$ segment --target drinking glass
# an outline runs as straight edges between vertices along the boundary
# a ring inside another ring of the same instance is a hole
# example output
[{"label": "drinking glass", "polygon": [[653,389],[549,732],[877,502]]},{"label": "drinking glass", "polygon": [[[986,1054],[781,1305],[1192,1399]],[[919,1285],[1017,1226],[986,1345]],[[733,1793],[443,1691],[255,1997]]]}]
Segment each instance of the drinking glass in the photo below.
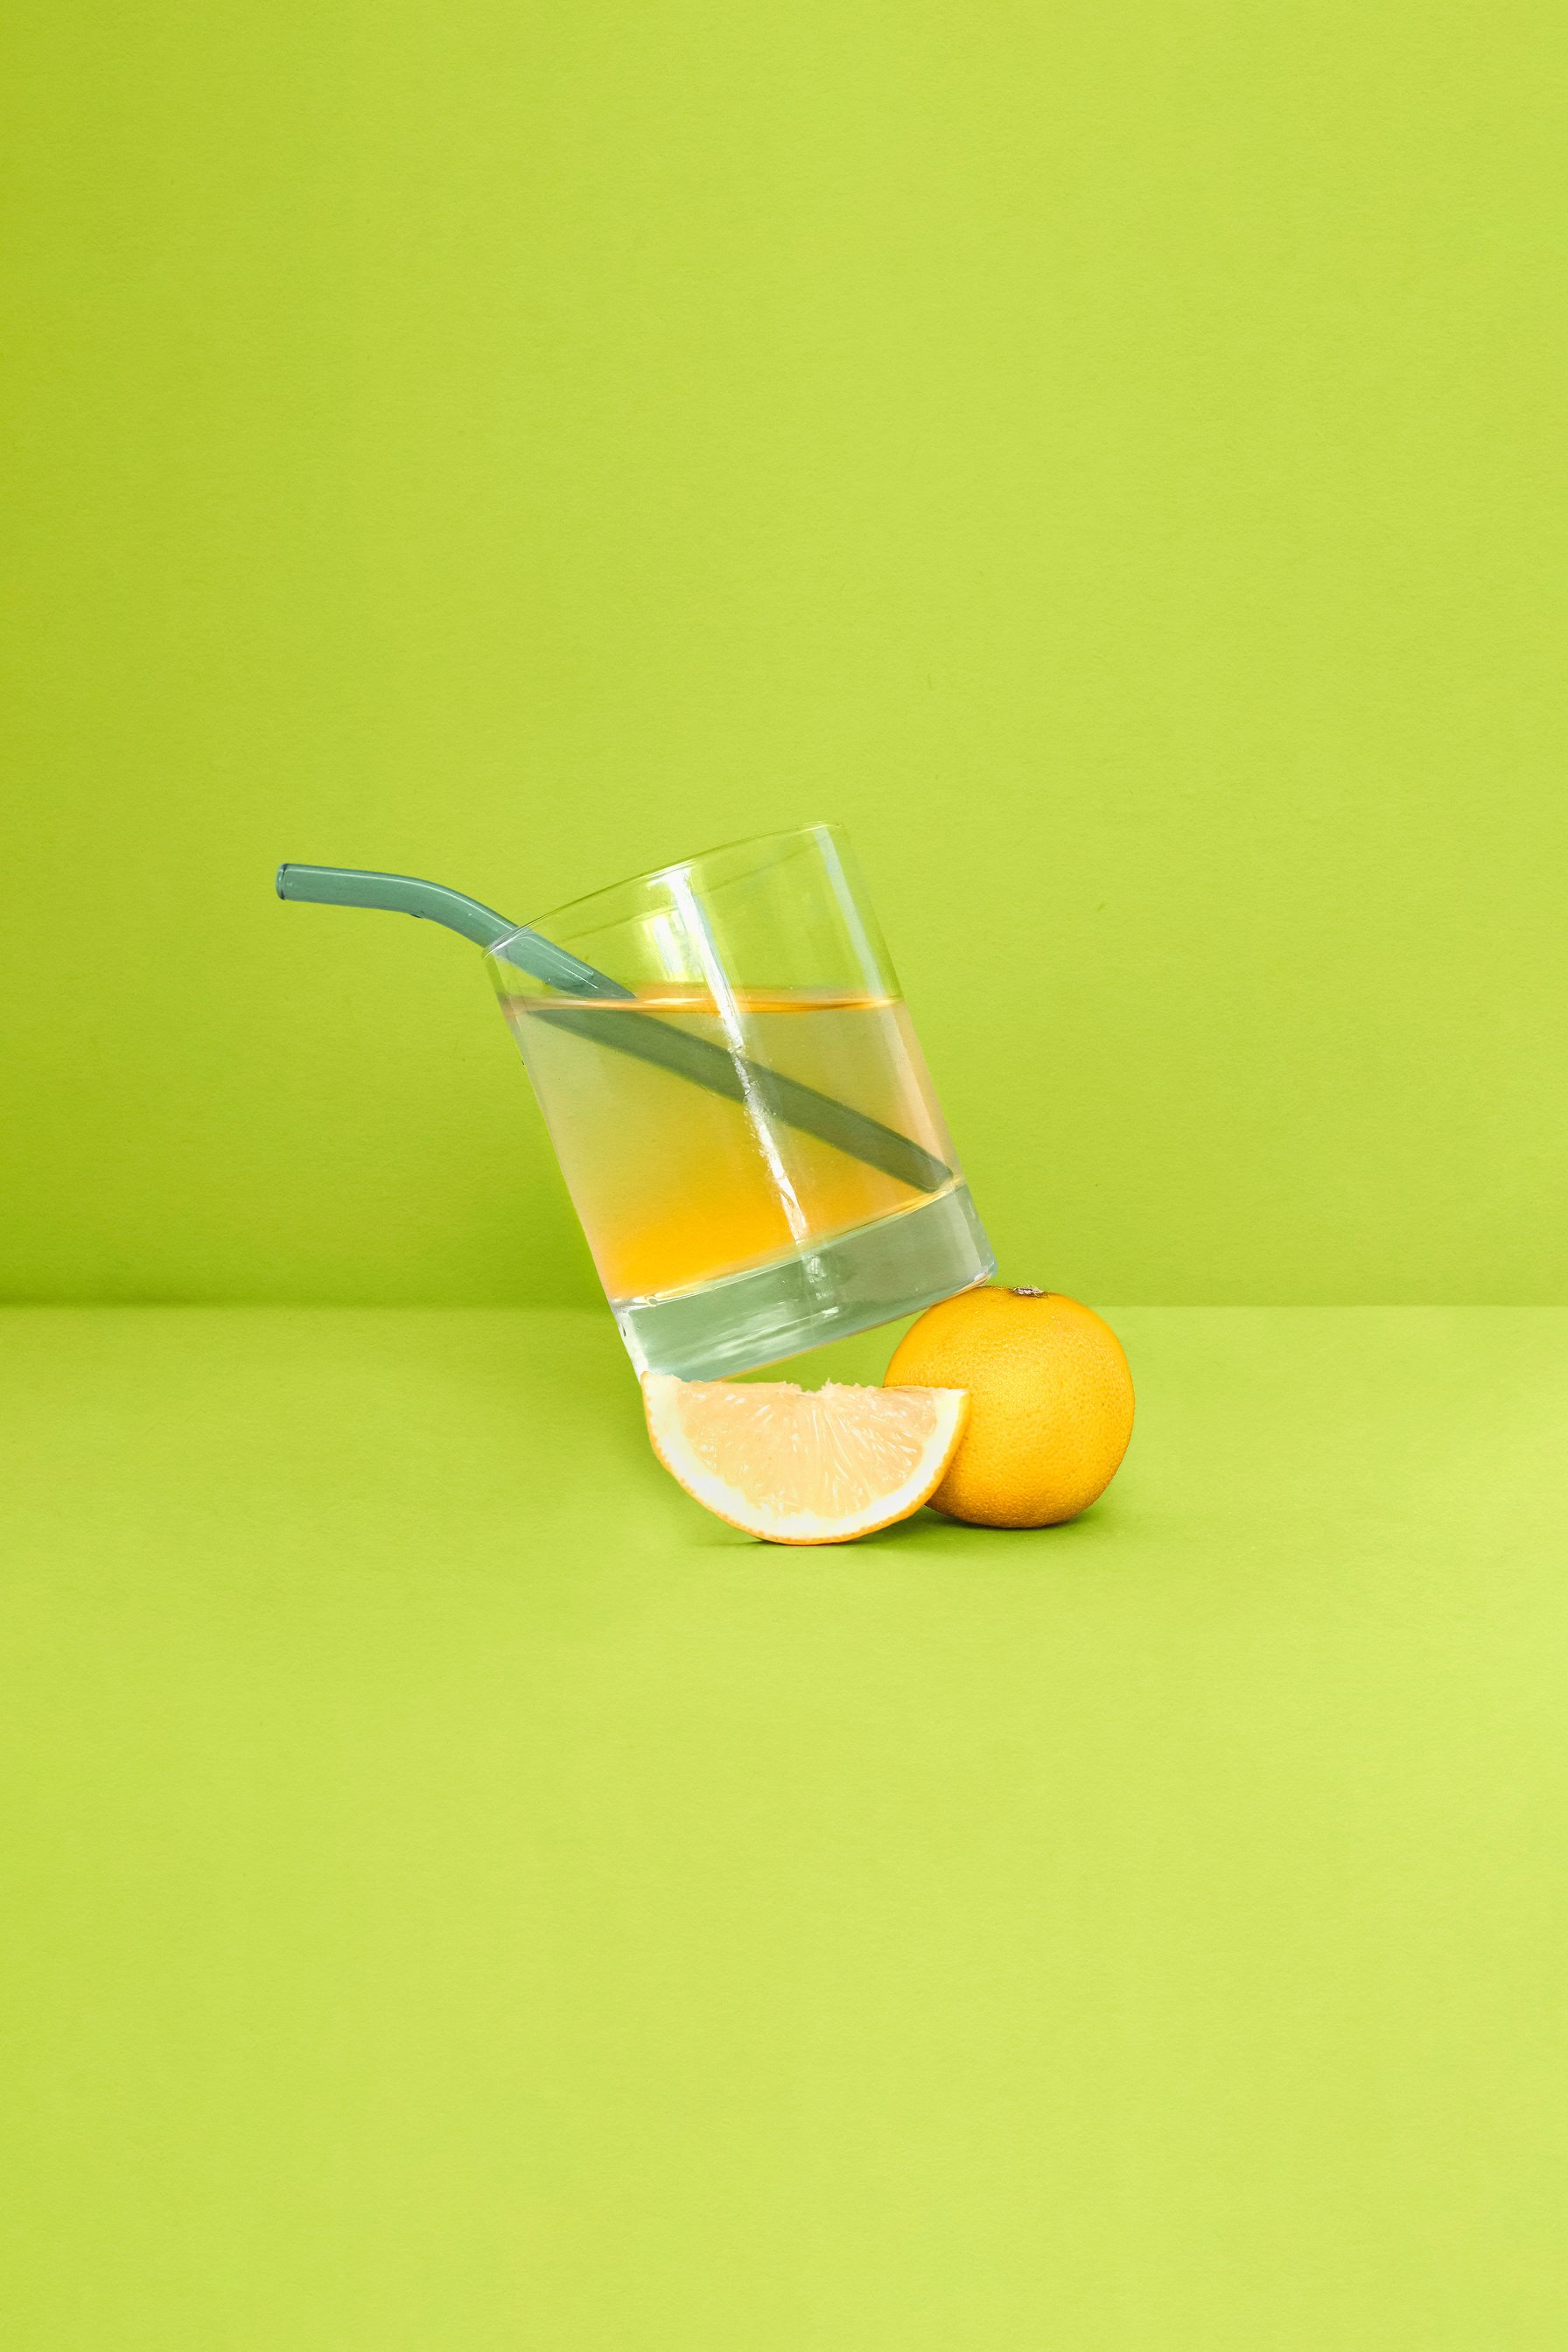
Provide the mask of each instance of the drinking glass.
[{"label": "drinking glass", "polygon": [[993,1275],[995,1261],[975,1213],[895,976],[844,835],[836,826],[818,825],[728,845],[596,892],[507,935],[551,941],[587,979],[565,994],[509,960],[507,936],[489,947],[486,962],[531,1080],[607,1297],[635,1367],[689,1378],[730,1376],[918,1310]]}]

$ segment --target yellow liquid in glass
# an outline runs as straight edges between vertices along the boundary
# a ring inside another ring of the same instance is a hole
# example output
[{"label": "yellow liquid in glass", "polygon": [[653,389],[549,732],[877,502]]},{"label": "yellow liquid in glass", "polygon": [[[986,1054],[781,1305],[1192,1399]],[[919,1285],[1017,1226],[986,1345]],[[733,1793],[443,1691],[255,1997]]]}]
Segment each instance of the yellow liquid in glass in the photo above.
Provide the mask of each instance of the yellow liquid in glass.
[{"label": "yellow liquid in glass", "polygon": [[755,1099],[731,1100],[679,1074],[602,1042],[607,1016],[617,1022],[658,1021],[721,1048],[738,1064],[761,1064],[878,1121],[950,1165],[953,1156],[919,1046],[901,1000],[799,991],[752,991],[720,1001],[696,988],[676,985],[627,999],[505,998],[502,1006],[521,1045],[606,1293],[614,1303],[660,1297],[752,1267],[937,1198],[768,1113]]}]

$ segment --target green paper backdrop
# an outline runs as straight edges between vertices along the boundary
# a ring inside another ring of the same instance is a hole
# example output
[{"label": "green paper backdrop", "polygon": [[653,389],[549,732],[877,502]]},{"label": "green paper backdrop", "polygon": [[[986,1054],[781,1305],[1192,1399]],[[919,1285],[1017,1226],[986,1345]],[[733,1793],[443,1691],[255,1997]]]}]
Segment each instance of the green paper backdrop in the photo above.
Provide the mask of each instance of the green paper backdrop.
[{"label": "green paper backdrop", "polygon": [[1152,1300],[1518,1300],[1568,1297],[1564,1058],[1562,108],[1566,20],[1547,6],[935,5],[480,5],[480,0],[34,5],[11,16],[9,457],[5,992],[11,1129],[0,1286],[18,1299],[572,1301],[593,1281],[522,1078],[471,955],[426,929],[275,904],[269,877],[280,856],[426,871],[522,914],[715,840],[830,814],[852,828],[1005,1270],[1094,1297]]}]

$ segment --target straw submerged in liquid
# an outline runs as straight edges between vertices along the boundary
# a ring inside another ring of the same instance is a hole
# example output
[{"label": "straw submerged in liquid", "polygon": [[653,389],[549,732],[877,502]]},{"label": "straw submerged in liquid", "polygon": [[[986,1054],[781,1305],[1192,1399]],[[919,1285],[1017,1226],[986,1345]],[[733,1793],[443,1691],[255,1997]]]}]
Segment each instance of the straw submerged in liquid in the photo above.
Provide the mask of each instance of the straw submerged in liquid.
[{"label": "straw submerged in liquid", "polygon": [[[900,1070],[906,1058],[898,1000],[810,992],[742,992],[721,1003],[708,992],[689,989],[610,1001],[502,994],[502,1005],[527,1051],[523,1024],[542,1025],[665,1069],[742,1108],[752,1121],[766,1119],[824,1142],[917,1193],[933,1194],[952,1180],[952,1171],[940,1156],[887,1122],[756,1055],[753,1029],[759,1024],[781,1045],[785,1024],[797,1033],[807,1058],[847,1071],[874,1063],[879,1072]],[[847,1026],[859,1020],[866,1032],[865,1047],[857,1049]],[[837,1035],[830,1041],[825,1030],[836,1023]]]}]

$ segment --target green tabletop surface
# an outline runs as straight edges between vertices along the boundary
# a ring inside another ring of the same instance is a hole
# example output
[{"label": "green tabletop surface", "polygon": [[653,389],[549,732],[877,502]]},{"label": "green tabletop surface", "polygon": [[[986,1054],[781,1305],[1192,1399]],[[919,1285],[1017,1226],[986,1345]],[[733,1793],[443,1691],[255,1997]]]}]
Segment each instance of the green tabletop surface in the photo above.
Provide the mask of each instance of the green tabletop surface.
[{"label": "green tabletop surface", "polygon": [[[606,1317],[578,1311],[50,1309],[0,1316],[3,1901],[0,2336],[11,2352],[1545,2352],[1567,2341],[1568,1312],[1542,1309],[1108,1309],[1132,1358],[1141,1416],[1124,1471],[1103,1503],[1070,1528],[1009,1536],[921,1517],[855,1548],[769,1549],[703,1515],[651,1459],[634,1384]],[[888,1334],[811,1368],[877,1378]]]}]

